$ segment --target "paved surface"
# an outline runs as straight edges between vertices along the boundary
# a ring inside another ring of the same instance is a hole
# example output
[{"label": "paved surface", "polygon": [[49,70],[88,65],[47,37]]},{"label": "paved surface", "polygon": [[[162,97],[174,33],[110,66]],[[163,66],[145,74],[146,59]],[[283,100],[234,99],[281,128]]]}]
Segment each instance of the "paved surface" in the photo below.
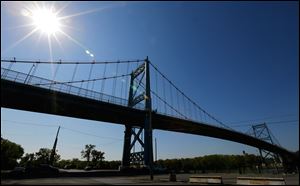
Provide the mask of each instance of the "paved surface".
[{"label": "paved surface", "polygon": [[[9,185],[14,184],[35,185],[39,184],[40,185],[56,184],[71,185],[119,185],[123,184],[136,185],[195,185],[188,182],[188,178],[193,174],[176,174],[177,182],[169,182],[169,175],[155,175],[153,181],[151,181],[149,176],[141,176],[119,177],[92,177],[74,178],[70,177],[60,178],[41,178],[31,179],[9,180],[1,180],[1,184]],[[299,185],[299,174],[289,175],[271,175],[273,174],[265,175],[261,175],[249,174],[245,175],[233,174],[202,174],[208,176],[222,176],[224,184],[229,185],[236,184],[236,177],[240,176],[259,177],[281,177],[285,178],[287,185]]]}]

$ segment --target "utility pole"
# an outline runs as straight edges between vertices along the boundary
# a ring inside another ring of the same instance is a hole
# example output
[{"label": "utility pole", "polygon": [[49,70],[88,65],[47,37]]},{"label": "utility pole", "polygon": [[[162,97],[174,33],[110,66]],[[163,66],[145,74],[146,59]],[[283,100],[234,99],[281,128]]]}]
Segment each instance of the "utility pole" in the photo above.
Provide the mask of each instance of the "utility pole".
[{"label": "utility pole", "polygon": [[50,157],[50,165],[53,165],[55,152],[56,151],[56,147],[58,138],[59,130],[60,130],[60,126],[59,126],[56,136],[54,144],[52,150]]}]

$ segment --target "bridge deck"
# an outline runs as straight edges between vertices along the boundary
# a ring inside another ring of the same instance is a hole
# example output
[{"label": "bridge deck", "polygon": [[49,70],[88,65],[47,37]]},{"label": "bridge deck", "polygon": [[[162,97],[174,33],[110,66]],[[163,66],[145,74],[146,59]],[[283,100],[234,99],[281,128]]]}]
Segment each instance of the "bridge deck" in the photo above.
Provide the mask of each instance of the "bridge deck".
[{"label": "bridge deck", "polygon": [[[125,101],[120,100],[111,102],[99,99],[94,99],[96,96],[88,97],[84,97],[59,90],[55,90],[44,87],[33,86],[16,81],[8,80],[1,78],[1,107],[37,112],[71,117],[92,120],[100,121],[118,124],[136,126],[140,127],[144,125],[144,121],[145,111],[140,108],[130,108],[125,106]],[[240,143],[263,149],[280,154],[294,157],[295,154],[283,148],[266,142],[245,134],[227,129],[214,126],[207,124],[173,117],[153,112],[152,115],[152,123],[153,129],[157,129],[206,136],[223,139]]]}]

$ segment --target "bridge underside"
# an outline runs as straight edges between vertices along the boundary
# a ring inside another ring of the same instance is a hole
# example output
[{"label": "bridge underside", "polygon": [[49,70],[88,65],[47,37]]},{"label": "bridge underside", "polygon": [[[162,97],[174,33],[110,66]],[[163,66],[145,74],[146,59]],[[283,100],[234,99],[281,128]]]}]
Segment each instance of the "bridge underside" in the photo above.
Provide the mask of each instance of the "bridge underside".
[{"label": "bridge underside", "polygon": [[[145,112],[141,110],[136,109],[99,101],[46,89],[23,84],[9,81],[1,79],[1,107],[15,109],[37,112],[58,115],[71,117],[92,120],[107,122],[118,124],[142,127],[144,124]],[[206,136],[223,139],[240,143],[267,150],[293,159],[297,158],[294,153],[280,147],[241,133],[205,124],[176,118],[155,113],[152,113],[152,125],[153,129],[163,130]]]}]

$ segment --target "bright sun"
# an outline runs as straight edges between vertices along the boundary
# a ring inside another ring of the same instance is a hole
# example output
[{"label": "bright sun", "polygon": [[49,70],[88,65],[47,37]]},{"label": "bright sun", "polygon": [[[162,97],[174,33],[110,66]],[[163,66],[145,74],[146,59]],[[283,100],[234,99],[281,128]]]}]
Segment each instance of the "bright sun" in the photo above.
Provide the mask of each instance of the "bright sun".
[{"label": "bright sun", "polygon": [[55,34],[57,31],[61,31],[60,30],[61,25],[57,16],[56,13],[49,9],[39,9],[32,11],[31,17],[36,28],[45,33],[49,35]]},{"label": "bright sun", "polygon": [[68,28],[73,28],[70,26],[63,23],[67,20],[79,16],[91,13],[97,11],[101,10],[104,8],[98,9],[94,9],[76,13],[68,15],[61,15],[62,12],[66,12],[64,10],[70,3],[64,3],[64,5],[58,8],[55,8],[55,2],[48,3],[44,2],[40,3],[40,2],[24,3],[20,1],[20,15],[27,17],[29,22],[26,24],[18,26],[17,28],[28,27],[32,29],[21,38],[11,45],[7,50],[10,50],[15,47],[35,33],[39,32],[39,36],[36,41],[39,42],[43,34],[47,36],[49,49],[50,59],[52,62],[52,44],[53,38],[62,50],[63,50],[61,39],[60,37],[65,37],[83,49],[84,49],[85,53],[94,59],[94,54],[92,54],[88,48],[82,44],[70,35],[63,29]]}]

